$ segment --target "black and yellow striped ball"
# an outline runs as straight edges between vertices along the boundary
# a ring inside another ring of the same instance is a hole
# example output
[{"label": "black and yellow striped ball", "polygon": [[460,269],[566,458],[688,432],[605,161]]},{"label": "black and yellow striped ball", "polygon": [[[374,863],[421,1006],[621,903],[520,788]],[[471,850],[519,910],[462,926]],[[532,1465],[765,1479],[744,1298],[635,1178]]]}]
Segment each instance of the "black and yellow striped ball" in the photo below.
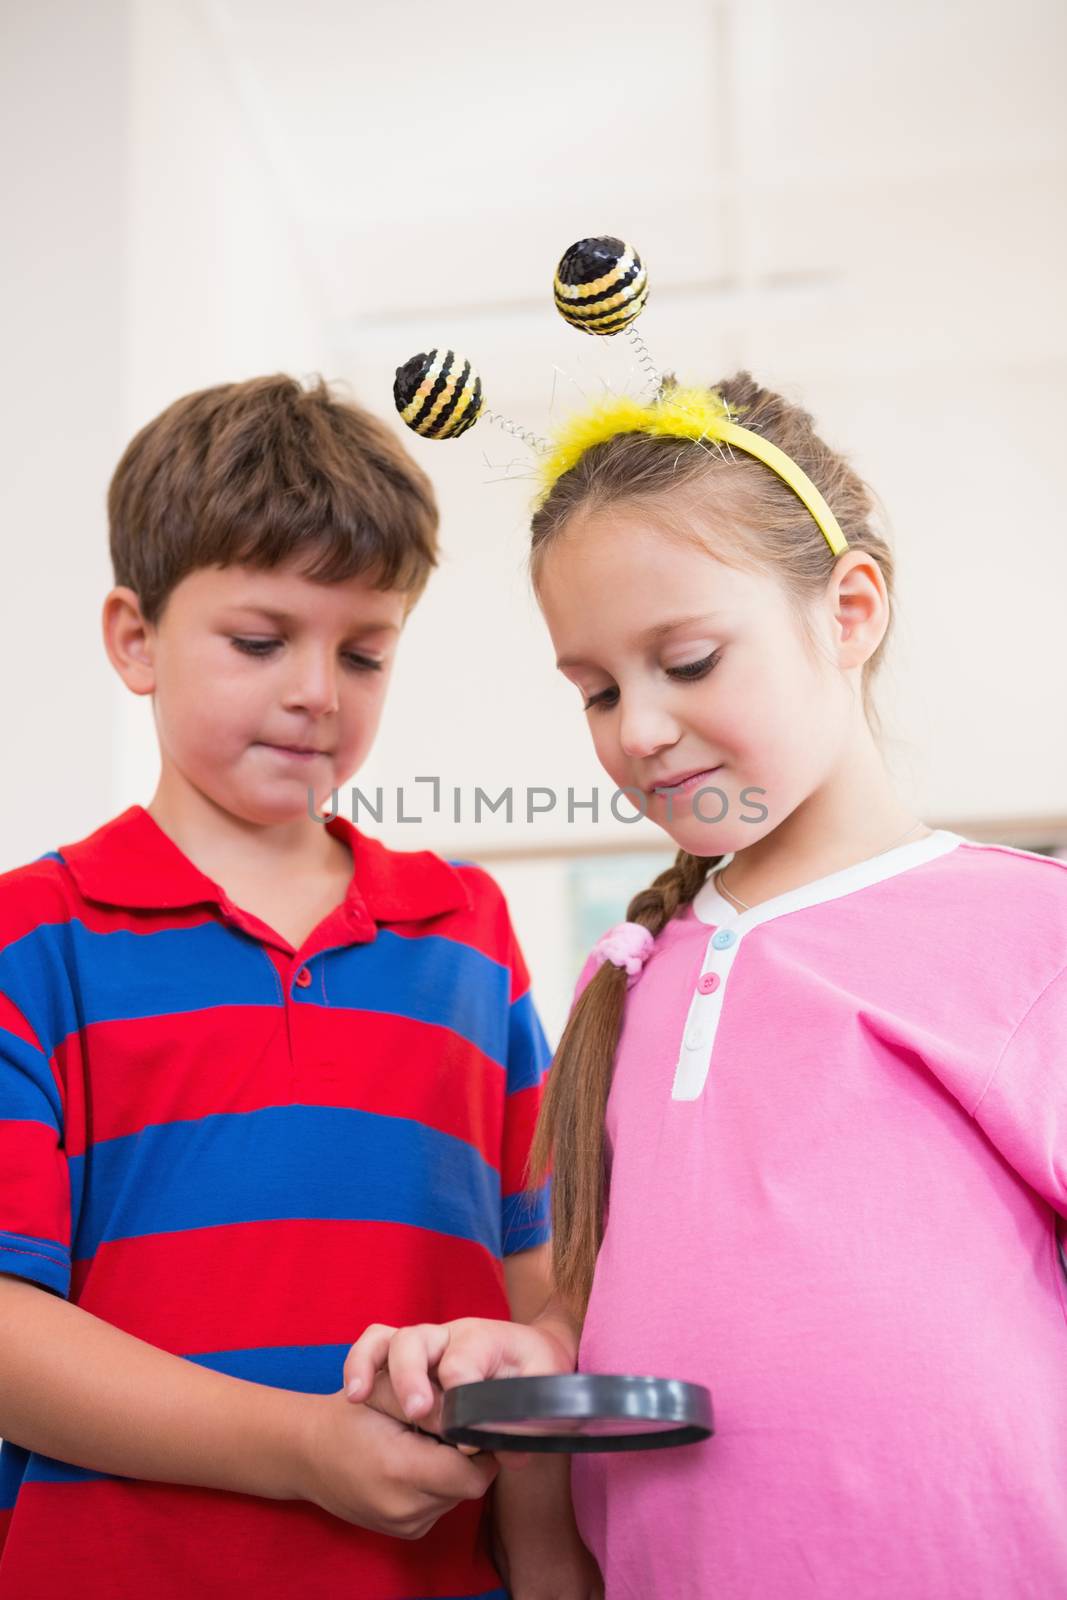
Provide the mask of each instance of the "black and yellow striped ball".
[{"label": "black and yellow striped ball", "polygon": [[634,248],[617,237],[603,236],[580,240],[569,248],[559,262],[554,281],[555,306],[570,325],[590,334],[611,335],[624,329],[640,314],[648,295],[647,271]]},{"label": "black and yellow striped ball", "polygon": [[398,412],[407,425],[423,437],[436,439],[457,438],[476,422],[483,406],[482,383],[470,363],[453,351],[433,349],[427,353],[419,353],[396,370],[393,394]]}]

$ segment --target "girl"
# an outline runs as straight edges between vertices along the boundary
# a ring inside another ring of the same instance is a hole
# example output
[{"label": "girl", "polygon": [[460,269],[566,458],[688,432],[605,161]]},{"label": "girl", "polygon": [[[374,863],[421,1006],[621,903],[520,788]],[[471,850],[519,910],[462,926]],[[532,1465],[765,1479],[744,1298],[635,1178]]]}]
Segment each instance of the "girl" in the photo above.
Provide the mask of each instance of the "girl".
[{"label": "girl", "polygon": [[608,1600],[911,1600],[1045,1600],[1067,1594],[1067,1306],[1056,1224],[1067,1210],[1067,870],[1063,862],[927,827],[896,798],[879,750],[870,690],[888,640],[895,570],[862,481],[815,433],[808,415],[739,374],[718,390],[727,408],[764,447],[761,457],[630,419],[616,433],[595,419],[533,520],[533,578],[562,670],[580,691],[600,762],[680,847],[676,863],[630,903],[626,921],[592,952],[554,1067],[533,1161],[554,1166],[556,1299],[531,1327],[474,1320],[414,1329],[371,1328],[352,1349],[345,1374],[357,1399],[385,1363],[410,1416],[433,1416],[432,1385],[571,1369],[681,1377],[712,1388],[718,1431],[707,1444],[667,1452],[575,1456],[572,1477],[579,1527],[603,1570]]}]

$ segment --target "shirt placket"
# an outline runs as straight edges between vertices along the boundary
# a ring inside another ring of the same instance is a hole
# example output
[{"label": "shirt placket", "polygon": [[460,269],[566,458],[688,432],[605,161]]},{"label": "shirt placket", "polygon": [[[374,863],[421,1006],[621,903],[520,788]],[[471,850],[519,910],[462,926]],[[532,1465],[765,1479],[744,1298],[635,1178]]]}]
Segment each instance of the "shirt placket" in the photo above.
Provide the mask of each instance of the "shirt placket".
[{"label": "shirt placket", "polygon": [[743,919],[739,918],[717,925],[708,938],[701,970],[694,986],[681,1042],[672,1089],[672,1100],[691,1101],[701,1097],[707,1081],[731,972],[744,938]]},{"label": "shirt placket", "polygon": [[290,1073],[293,1101],[300,1102],[305,1091],[302,1084],[306,1064],[314,1059],[315,1077],[321,1085],[342,1070],[342,1063],[334,1059],[328,1042],[324,1053],[323,1011],[329,1006],[326,984],[327,959],[332,952],[372,942],[376,934],[375,924],[364,907],[346,904],[329,915],[314,931],[299,952],[290,952],[280,960],[285,1001]]}]

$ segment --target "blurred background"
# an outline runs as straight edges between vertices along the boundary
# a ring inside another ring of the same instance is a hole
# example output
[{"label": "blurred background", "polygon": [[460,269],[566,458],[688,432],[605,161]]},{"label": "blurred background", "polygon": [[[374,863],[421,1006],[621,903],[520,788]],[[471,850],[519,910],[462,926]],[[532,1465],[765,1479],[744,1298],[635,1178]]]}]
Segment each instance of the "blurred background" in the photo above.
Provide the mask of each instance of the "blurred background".
[{"label": "blurred background", "polygon": [[[154,789],[158,767],[149,706],[123,690],[103,655],[99,612],[111,581],[104,509],[107,480],[129,436],[181,392],[273,370],[343,381],[358,400],[392,417],[392,369],[435,342],[461,348],[481,371],[491,406],[538,432],[586,395],[639,383],[631,346],[569,331],[551,308],[551,270],[573,239],[602,232],[631,239],[647,261],[653,290],[639,327],[659,366],[707,382],[742,366],[809,405],[831,443],[849,453],[884,503],[899,557],[899,617],[879,696],[887,758],[905,799],[927,823],[1032,849],[1067,849],[1067,542],[1065,538],[1067,10],[1062,0],[903,0],[676,0],[538,4],[241,0],[8,0],[2,9],[4,462],[0,645],[6,713],[0,871],[78,838]],[[582,952],[667,857],[651,826],[612,820],[574,689],[558,680],[525,575],[530,460],[506,434],[485,423],[451,445],[405,438],[439,487],[445,560],[409,624],[383,732],[358,787],[384,793],[382,824],[356,817],[396,846],[485,861],[506,886],[550,1033],[558,1032]],[[399,822],[394,791],[403,785],[413,815],[424,775],[441,779],[441,810]],[[469,815],[475,789],[514,789],[517,813]],[[537,785],[561,796],[553,811],[525,822],[525,794]],[[565,805],[602,791],[602,818]]]}]

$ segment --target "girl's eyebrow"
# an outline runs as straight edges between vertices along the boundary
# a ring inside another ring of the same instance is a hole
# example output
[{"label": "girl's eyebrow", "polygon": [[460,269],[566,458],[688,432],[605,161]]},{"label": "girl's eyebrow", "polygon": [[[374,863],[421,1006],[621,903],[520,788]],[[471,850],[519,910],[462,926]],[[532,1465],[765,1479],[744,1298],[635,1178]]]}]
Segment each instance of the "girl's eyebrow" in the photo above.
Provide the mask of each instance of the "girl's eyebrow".
[{"label": "girl's eyebrow", "polygon": [[[677,629],[699,623],[706,623],[721,616],[722,612],[710,612],[677,618],[654,625],[637,636],[635,643],[640,647],[653,644]],[[587,664],[582,659],[574,657],[559,657],[556,663],[557,669],[562,670]]]},{"label": "girl's eyebrow", "polygon": [[670,621],[653,626],[637,637],[638,644],[648,644],[656,642],[676,629],[699,623],[709,622],[723,614],[720,612],[708,612],[674,619]]}]

